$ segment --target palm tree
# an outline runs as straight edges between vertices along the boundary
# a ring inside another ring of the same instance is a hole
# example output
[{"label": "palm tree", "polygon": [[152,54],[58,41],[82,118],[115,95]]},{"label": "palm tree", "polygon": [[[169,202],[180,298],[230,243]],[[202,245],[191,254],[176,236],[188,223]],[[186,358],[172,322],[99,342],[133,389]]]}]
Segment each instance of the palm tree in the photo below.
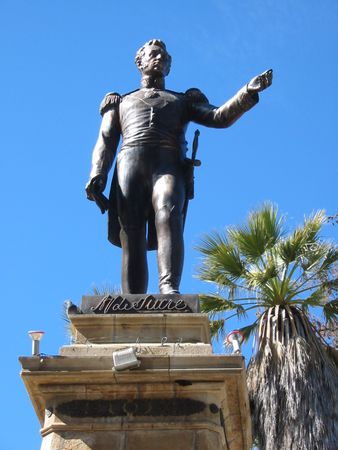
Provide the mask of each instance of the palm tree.
[{"label": "palm tree", "polygon": [[[214,335],[224,331],[226,320],[235,315],[245,317],[249,311],[256,311],[255,321],[240,330],[246,339],[254,333],[256,350],[249,363],[247,377],[255,438],[262,450],[334,450],[338,449],[337,426],[337,414],[338,370],[333,361],[326,353],[324,343],[309,320],[309,308],[320,306],[326,323],[337,325],[338,302],[336,295],[338,288],[337,264],[338,258],[338,246],[320,238],[320,231],[326,219],[322,210],[305,219],[304,224],[287,235],[285,229],[285,217],[279,216],[276,207],[266,203],[258,210],[250,213],[244,226],[230,227],[223,233],[215,232],[204,237],[198,248],[204,257],[198,275],[201,280],[217,284],[216,294],[201,296],[202,311],[209,313],[211,317],[211,328]],[[224,317],[224,312],[232,311],[229,317]]]}]

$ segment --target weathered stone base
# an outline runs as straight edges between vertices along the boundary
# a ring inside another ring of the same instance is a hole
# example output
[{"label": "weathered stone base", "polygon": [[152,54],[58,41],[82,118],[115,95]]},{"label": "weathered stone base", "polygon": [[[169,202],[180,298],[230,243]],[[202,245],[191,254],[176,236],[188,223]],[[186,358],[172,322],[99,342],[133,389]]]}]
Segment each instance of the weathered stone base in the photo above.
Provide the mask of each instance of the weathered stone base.
[{"label": "weathered stone base", "polygon": [[160,343],[163,338],[168,342],[174,343],[178,341],[185,343],[202,343],[207,342],[210,338],[209,324],[204,314],[197,313],[191,314],[162,314],[164,313],[152,314],[128,314],[104,315],[82,314],[70,316],[72,323],[77,330],[76,341],[80,343],[94,343],[98,344],[113,343],[125,343],[135,344],[137,340],[141,343]]},{"label": "weathered stone base", "polygon": [[[166,314],[110,315],[92,317],[93,324],[88,314],[71,317],[72,323],[80,328],[86,343],[61,347],[60,356],[48,357],[21,357],[22,377],[42,426],[41,432],[43,439],[41,450],[250,450],[251,438],[250,418],[245,378],[244,359],[241,355],[212,355],[207,315],[186,313],[167,316]],[[135,345],[140,366],[131,370],[118,371],[113,366],[112,353],[119,349],[128,348],[134,341],[135,336],[140,336],[143,342]],[[100,321],[102,325],[103,342],[98,344]],[[113,337],[125,335],[127,343]],[[170,324],[170,328],[160,330],[162,325]],[[132,338],[128,338],[128,330],[132,332]],[[151,329],[151,320],[155,325]]]},{"label": "weathered stone base", "polygon": [[137,430],[117,431],[106,431],[78,432],[80,431],[70,432],[52,433],[45,438],[41,450],[52,450],[56,449],[71,450],[138,450],[142,449],[153,450],[212,450],[224,448],[218,433],[214,431],[208,430],[187,431],[183,428],[171,430],[159,427],[155,430],[147,430],[141,429]]}]

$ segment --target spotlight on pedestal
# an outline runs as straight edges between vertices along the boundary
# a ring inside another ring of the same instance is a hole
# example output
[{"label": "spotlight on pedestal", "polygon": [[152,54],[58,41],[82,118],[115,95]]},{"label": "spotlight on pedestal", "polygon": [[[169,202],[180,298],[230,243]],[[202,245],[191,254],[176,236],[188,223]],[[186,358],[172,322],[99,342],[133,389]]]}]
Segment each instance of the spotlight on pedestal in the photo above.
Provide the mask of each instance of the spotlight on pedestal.
[{"label": "spotlight on pedestal", "polygon": [[136,368],[140,366],[140,362],[137,357],[134,348],[131,347],[129,348],[113,352],[113,366],[115,370],[120,371],[128,369]]},{"label": "spotlight on pedestal", "polygon": [[224,346],[228,347],[232,346],[233,350],[233,353],[238,354],[242,353],[241,352],[240,346],[244,340],[244,336],[243,335],[240,331],[236,330],[235,330],[230,333],[227,336],[224,342]]},{"label": "spotlight on pedestal", "polygon": [[42,338],[44,334],[44,331],[29,331],[28,333],[32,340],[32,355],[35,356],[39,355],[40,353],[40,341]]}]

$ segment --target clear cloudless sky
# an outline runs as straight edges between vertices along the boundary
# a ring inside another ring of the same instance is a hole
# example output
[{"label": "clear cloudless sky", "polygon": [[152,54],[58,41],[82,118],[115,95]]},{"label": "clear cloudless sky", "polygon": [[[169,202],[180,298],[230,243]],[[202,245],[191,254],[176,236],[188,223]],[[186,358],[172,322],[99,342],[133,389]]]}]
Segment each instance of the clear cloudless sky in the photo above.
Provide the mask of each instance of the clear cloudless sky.
[{"label": "clear cloudless sky", "polygon": [[[338,24],[338,4],[336,0],[189,0],[185,1],[41,0],[1,0],[0,5],[0,124],[2,189],[1,250],[2,319],[1,426],[0,450],[37,450],[40,445],[39,424],[19,374],[18,355],[30,355],[29,329],[41,329],[46,332],[41,349],[45,354],[57,354],[60,346],[69,343],[62,319],[62,304],[67,298],[78,304],[82,295],[90,292],[93,285],[120,284],[120,250],[111,246],[106,239],[106,217],[85,197],[84,188],[89,173],[91,154],[100,123],[98,105],[107,91],[123,93],[139,88],[139,74],[134,64],[135,51],[146,41],[155,37],[164,40],[173,58],[172,70],[167,79],[167,89],[183,91],[191,87],[199,87],[214,105],[221,105],[254,76],[271,67],[274,71],[273,87],[261,94],[259,104],[229,129],[223,130],[201,128],[199,155],[203,165],[196,170],[196,198],[190,205],[185,237],[186,251],[185,266],[181,288],[183,293],[208,292],[213,290],[193,277],[200,257],[194,249],[203,233],[243,221],[249,210],[268,200],[275,202],[283,213],[287,213],[290,227],[296,226],[315,209],[325,209],[329,215],[338,212],[337,192]],[[150,254],[151,271],[149,292],[157,292],[156,257]],[[324,229],[325,237],[337,240],[337,227],[327,225]],[[195,125],[191,124],[187,135],[190,145]]]}]

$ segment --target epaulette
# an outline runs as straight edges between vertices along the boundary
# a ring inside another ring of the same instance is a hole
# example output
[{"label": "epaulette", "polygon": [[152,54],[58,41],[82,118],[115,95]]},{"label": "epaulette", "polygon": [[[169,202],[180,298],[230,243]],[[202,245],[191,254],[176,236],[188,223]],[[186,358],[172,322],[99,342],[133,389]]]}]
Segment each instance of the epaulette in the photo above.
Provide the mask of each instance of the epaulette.
[{"label": "epaulette", "polygon": [[185,93],[185,94],[190,101],[197,103],[209,103],[209,101],[207,98],[199,89],[195,88],[189,88]]},{"label": "epaulette", "polygon": [[100,109],[99,110],[102,117],[109,109],[110,109],[115,106],[118,106],[121,100],[121,95],[115,92],[111,92],[107,94],[106,95],[100,105]]},{"label": "epaulette", "polygon": [[136,92],[140,91],[140,89],[135,89],[135,90],[128,92],[120,96],[121,98],[121,100],[125,97]]}]

